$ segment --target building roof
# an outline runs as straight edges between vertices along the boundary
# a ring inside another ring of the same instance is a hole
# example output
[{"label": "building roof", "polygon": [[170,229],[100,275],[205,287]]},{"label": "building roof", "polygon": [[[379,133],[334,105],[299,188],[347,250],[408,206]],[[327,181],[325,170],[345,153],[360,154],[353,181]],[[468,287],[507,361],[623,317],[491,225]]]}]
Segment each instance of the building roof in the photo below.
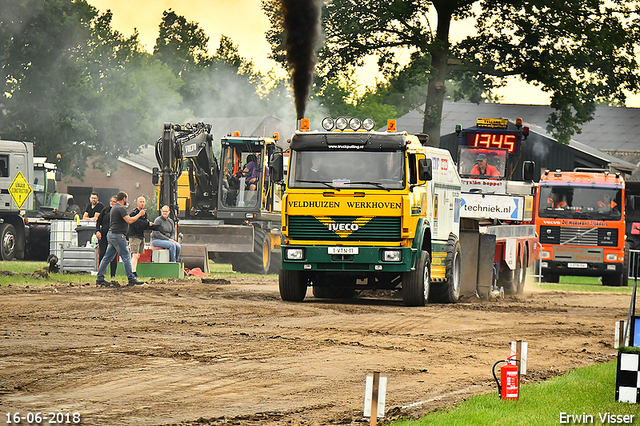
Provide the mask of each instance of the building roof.
[{"label": "building roof", "polygon": [[[633,134],[640,126],[640,108],[598,107],[593,121],[585,124],[582,133],[575,135],[569,143],[570,147],[607,161],[614,168],[624,171],[634,171],[637,167],[637,163],[631,163],[611,154],[616,151],[640,151],[640,143],[631,138]],[[543,105],[495,104],[488,103],[479,104],[464,102],[445,101],[443,105],[441,135],[454,133],[456,124],[460,124],[464,128],[474,127],[478,117],[501,118],[506,118],[513,123],[518,116],[523,119],[524,126],[529,126],[530,130],[550,139],[555,140],[546,130],[546,121],[549,115],[554,111],[551,107]],[[397,128],[414,134],[422,132],[424,115],[424,105],[419,109],[414,110],[397,119]],[[608,149],[607,153],[600,151],[600,147]],[[608,135],[605,139],[602,135]]]}]

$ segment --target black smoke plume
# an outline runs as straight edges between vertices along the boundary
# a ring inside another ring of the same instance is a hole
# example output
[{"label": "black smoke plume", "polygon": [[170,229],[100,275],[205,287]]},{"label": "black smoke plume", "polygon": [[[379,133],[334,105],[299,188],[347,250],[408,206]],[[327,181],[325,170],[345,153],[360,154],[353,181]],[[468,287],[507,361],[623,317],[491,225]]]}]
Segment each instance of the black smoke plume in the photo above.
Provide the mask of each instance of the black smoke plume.
[{"label": "black smoke plume", "polygon": [[309,94],[316,62],[316,51],[320,40],[321,0],[281,0],[285,34],[285,44],[287,61],[290,67],[296,108],[297,119],[303,118]]}]

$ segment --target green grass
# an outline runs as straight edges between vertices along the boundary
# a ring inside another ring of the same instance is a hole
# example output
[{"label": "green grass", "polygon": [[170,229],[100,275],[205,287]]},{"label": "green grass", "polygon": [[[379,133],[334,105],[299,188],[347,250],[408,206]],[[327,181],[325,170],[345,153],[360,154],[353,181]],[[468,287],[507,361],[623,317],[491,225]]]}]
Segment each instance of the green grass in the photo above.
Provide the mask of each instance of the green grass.
[{"label": "green grass", "polygon": [[[88,273],[53,273],[48,275],[48,277],[38,276],[34,276],[34,272],[42,272],[49,265],[45,262],[19,261],[0,261],[0,287],[12,285],[31,286],[42,286],[58,284],[67,284],[81,285],[89,283],[91,284],[95,283],[95,276]],[[213,277],[232,277],[240,274],[233,271],[231,264],[216,263],[212,261],[209,261],[210,272]],[[257,274],[241,274],[245,276],[263,277]]]},{"label": "green grass", "polygon": [[42,274],[36,275],[40,272],[44,272],[49,263],[45,262],[21,261],[0,261],[0,286],[16,285],[43,286],[55,284],[75,284],[79,285],[95,282],[95,277],[88,274],[66,274],[52,273],[47,276]]},{"label": "green grass", "polygon": [[[599,413],[603,415],[608,412],[614,415],[634,415],[633,424],[640,424],[640,405],[615,402],[615,388],[616,360],[575,370],[563,376],[532,384],[527,384],[522,387],[519,401],[502,401],[496,391],[474,397],[453,408],[433,412],[418,420],[411,421],[403,420],[391,423],[394,426],[417,426],[440,425],[454,426],[493,425],[531,425],[540,426],[561,424],[560,414],[580,415],[585,414],[593,416],[593,424],[603,424],[599,417]],[[569,424],[576,424],[575,420]]]}]

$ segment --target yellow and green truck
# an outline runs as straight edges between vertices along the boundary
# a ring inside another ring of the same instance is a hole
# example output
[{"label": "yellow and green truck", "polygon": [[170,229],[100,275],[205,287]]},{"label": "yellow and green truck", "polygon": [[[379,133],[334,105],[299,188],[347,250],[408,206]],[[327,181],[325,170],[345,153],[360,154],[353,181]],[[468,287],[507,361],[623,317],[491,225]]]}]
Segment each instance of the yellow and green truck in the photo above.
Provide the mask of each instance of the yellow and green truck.
[{"label": "yellow and green truck", "polygon": [[423,306],[429,301],[455,303],[460,296],[461,246],[459,239],[461,181],[449,151],[422,145],[418,137],[395,130],[395,121],[389,120],[386,131],[373,131],[373,120],[341,117],[335,120],[328,118],[323,121],[323,131],[310,131],[307,119],[300,120],[299,129],[291,138],[286,191],[282,204],[282,267],[279,277],[280,297],[286,301],[303,301],[309,286],[317,298],[352,298],[361,290],[399,290],[406,306]]}]

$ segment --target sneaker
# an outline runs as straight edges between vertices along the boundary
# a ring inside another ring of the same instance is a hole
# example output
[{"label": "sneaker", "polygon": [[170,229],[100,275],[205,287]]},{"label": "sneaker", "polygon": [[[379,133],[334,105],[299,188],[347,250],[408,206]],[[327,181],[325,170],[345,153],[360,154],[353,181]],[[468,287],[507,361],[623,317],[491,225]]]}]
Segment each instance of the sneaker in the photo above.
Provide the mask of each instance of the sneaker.
[{"label": "sneaker", "polygon": [[137,272],[134,271],[133,274],[135,278],[138,278]]},{"label": "sneaker", "polygon": [[96,286],[103,287],[108,287],[112,285],[113,284],[109,281],[102,279],[97,279],[96,282]]},{"label": "sneaker", "polygon": [[128,281],[128,286],[141,285],[145,284],[144,282],[139,280],[136,278],[133,279]]}]

